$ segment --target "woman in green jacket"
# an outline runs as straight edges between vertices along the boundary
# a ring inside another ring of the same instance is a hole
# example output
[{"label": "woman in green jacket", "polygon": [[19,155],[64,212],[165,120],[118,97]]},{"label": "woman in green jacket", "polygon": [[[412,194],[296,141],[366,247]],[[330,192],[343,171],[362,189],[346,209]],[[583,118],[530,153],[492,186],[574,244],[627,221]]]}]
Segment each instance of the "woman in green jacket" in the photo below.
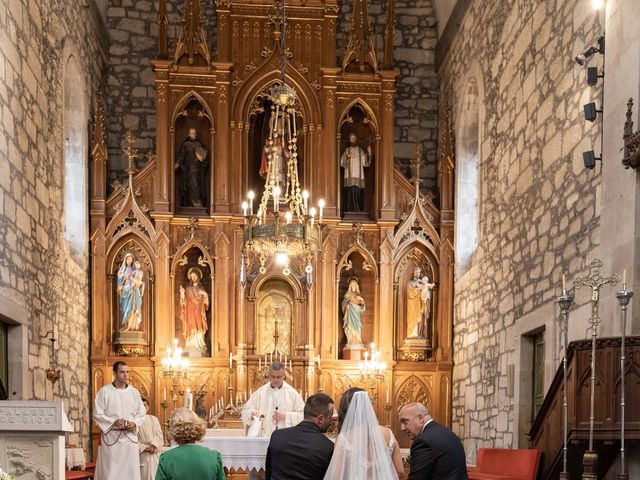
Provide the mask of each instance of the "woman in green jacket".
[{"label": "woman in green jacket", "polygon": [[206,423],[188,408],[177,408],[170,419],[170,436],[178,446],[161,454],[155,480],[225,480],[225,476],[220,453],[194,443],[203,437],[206,431]]}]

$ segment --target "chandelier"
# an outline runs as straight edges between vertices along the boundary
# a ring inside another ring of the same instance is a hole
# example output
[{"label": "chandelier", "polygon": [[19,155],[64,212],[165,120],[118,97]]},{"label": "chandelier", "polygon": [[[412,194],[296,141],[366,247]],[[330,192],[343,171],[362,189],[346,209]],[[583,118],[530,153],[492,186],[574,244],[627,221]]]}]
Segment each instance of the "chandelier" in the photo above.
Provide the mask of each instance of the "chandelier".
[{"label": "chandelier", "polygon": [[247,193],[247,200],[242,203],[244,229],[241,263],[241,283],[245,282],[246,270],[250,267],[252,262],[259,262],[259,273],[265,274],[268,266],[274,263],[281,268],[284,275],[291,274],[291,263],[294,258],[300,259],[305,265],[305,271],[309,276],[313,270],[312,263],[321,246],[323,210],[325,203],[322,199],[318,201],[318,209],[309,206],[310,200],[308,191],[301,191],[298,173],[298,130],[296,124],[296,108],[297,94],[294,88],[286,84],[285,70],[286,64],[285,42],[286,38],[285,0],[281,5],[281,31],[279,51],[281,57],[280,74],[280,82],[269,91],[269,99],[271,103],[269,123],[269,135],[265,143],[266,167],[264,190],[257,209],[254,214],[254,204],[255,194],[252,190]]},{"label": "chandelier", "polygon": [[386,363],[380,361],[380,352],[376,351],[374,343],[371,343],[371,352],[364,352],[365,360],[359,364],[360,377],[367,378],[382,379],[384,378],[387,367]]}]

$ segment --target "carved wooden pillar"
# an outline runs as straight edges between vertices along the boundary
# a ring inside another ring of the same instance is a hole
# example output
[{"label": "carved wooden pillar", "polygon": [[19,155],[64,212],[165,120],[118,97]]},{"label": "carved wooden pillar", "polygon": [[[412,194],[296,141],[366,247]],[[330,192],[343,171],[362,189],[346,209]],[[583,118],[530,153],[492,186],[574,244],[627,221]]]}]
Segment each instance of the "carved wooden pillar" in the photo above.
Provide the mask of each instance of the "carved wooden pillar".
[{"label": "carved wooden pillar", "polygon": [[[242,340],[233,341],[232,336],[231,325],[233,318],[230,312],[229,292],[235,289],[234,281],[230,281],[232,272],[229,261],[230,253],[230,243],[228,238],[222,231],[217,237],[215,241],[215,252],[216,290],[215,315],[213,318],[214,329],[212,338],[216,345],[212,345],[212,354],[217,357],[222,356],[227,357],[234,343]],[[228,339],[228,343],[224,341]]]},{"label": "carved wooden pillar", "polygon": [[321,97],[324,110],[324,127],[321,136],[323,145],[319,152],[318,161],[316,165],[318,173],[317,179],[318,197],[326,200],[325,217],[330,218],[339,218],[338,208],[339,186],[336,173],[339,169],[337,165],[338,160],[337,153],[334,149],[336,139],[337,125],[335,101],[336,91],[336,81],[340,68],[322,68],[322,83],[323,87]]},{"label": "carved wooden pillar", "polygon": [[235,157],[228,157],[230,136],[229,127],[230,109],[229,111],[230,87],[230,71],[232,64],[221,64],[217,63],[216,67],[219,74],[217,84],[217,98],[215,114],[216,118],[216,137],[214,158],[214,162],[216,166],[216,174],[214,180],[214,190],[215,194],[211,196],[212,200],[211,212],[222,213],[227,213],[230,211],[229,188],[230,173],[228,169],[229,161],[225,161],[229,158]]},{"label": "carved wooden pillar", "polygon": [[392,319],[394,318],[393,309],[393,296],[394,292],[393,283],[393,267],[392,263],[393,249],[392,239],[393,235],[393,227],[382,227],[380,233],[381,239],[385,239],[381,242],[380,251],[380,279],[379,318],[381,319],[379,332],[380,344],[379,348],[382,353],[385,360],[390,362],[394,357],[394,325]]},{"label": "carved wooden pillar", "polygon": [[324,241],[318,264],[320,268],[315,280],[319,283],[318,294],[316,298],[317,312],[321,312],[321,333],[319,346],[319,350],[323,358],[337,358],[337,333],[338,327],[337,310],[337,306],[334,301],[336,297],[335,288],[336,250],[336,244],[331,236]]},{"label": "carved wooden pillar", "polygon": [[392,201],[393,162],[394,156],[393,148],[394,116],[394,105],[395,83],[398,73],[394,71],[380,71],[382,78],[382,101],[381,124],[381,146],[380,150],[381,162],[379,162],[380,170],[378,174],[378,218],[381,220],[393,220],[395,213]]},{"label": "carved wooden pillar", "polygon": [[323,50],[322,66],[329,67],[335,66],[336,58],[335,51],[336,53],[336,25],[337,17],[340,7],[337,3],[337,0],[327,0],[324,6],[325,43]]},{"label": "carved wooden pillar", "polygon": [[159,0],[157,21],[158,33],[158,38],[157,59],[167,59],[168,55],[167,44],[167,31],[168,27],[167,8],[167,0]]},{"label": "carved wooden pillar", "polygon": [[172,299],[173,297],[170,267],[170,242],[168,234],[170,228],[168,219],[164,220],[156,219],[156,230],[158,233],[156,237],[157,252],[156,255],[156,266],[155,273],[156,277],[155,314],[155,326],[163,326],[163,328],[155,328],[155,355],[161,354],[170,344],[175,335],[175,323],[173,317],[174,309],[167,307],[173,303]]},{"label": "carved wooden pillar", "polygon": [[92,235],[91,240],[91,278],[101,280],[91,282],[91,297],[93,300],[91,305],[92,317],[92,356],[97,357],[107,356],[109,354],[110,336],[109,322],[110,318],[110,290],[107,283],[109,278],[106,269],[106,245],[104,231],[104,227],[100,226]]},{"label": "carved wooden pillar", "polygon": [[230,57],[229,26],[230,22],[230,2],[227,0],[216,0],[216,9],[218,33],[217,60],[220,62],[230,62]]},{"label": "carved wooden pillar", "polygon": [[156,76],[156,164],[154,193],[155,197],[154,202],[156,213],[167,213],[171,211],[170,192],[170,175],[173,175],[173,168],[171,168],[171,157],[169,140],[170,120],[170,115],[168,97],[169,70],[170,62],[165,60],[151,60]]}]

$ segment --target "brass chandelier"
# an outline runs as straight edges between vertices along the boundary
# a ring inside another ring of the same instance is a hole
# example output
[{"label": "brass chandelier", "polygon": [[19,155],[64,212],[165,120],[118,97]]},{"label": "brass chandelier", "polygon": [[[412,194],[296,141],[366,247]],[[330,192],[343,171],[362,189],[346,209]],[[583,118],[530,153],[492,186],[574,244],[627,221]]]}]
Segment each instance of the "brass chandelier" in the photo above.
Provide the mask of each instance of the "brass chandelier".
[{"label": "brass chandelier", "polygon": [[309,206],[309,192],[301,190],[298,173],[298,132],[296,124],[296,108],[297,94],[294,88],[286,84],[285,70],[287,61],[285,52],[286,28],[285,1],[282,0],[281,8],[282,18],[279,51],[281,57],[280,72],[280,83],[275,85],[269,92],[269,99],[271,103],[269,126],[269,135],[265,145],[267,167],[263,195],[254,214],[254,204],[255,194],[252,190],[247,193],[247,200],[242,203],[243,215],[243,242],[241,262],[241,283],[246,282],[246,273],[254,261],[260,262],[259,273],[264,274],[273,263],[282,268],[283,275],[290,275],[292,258],[300,258],[305,265],[305,271],[309,276],[313,270],[313,261],[321,247],[323,210],[325,203],[322,199],[318,201],[318,209]]}]

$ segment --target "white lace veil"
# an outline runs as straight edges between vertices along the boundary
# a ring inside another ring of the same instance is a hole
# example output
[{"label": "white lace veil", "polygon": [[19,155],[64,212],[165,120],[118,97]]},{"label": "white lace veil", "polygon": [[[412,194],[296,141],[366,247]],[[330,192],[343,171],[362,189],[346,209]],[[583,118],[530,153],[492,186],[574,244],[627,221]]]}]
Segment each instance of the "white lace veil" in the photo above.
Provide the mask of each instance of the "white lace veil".
[{"label": "white lace veil", "polygon": [[365,391],[358,391],[353,396],[349,405],[340,433],[337,438],[336,443],[330,464],[323,479],[327,480],[397,480],[398,478],[385,444],[384,438],[368,395]]}]

